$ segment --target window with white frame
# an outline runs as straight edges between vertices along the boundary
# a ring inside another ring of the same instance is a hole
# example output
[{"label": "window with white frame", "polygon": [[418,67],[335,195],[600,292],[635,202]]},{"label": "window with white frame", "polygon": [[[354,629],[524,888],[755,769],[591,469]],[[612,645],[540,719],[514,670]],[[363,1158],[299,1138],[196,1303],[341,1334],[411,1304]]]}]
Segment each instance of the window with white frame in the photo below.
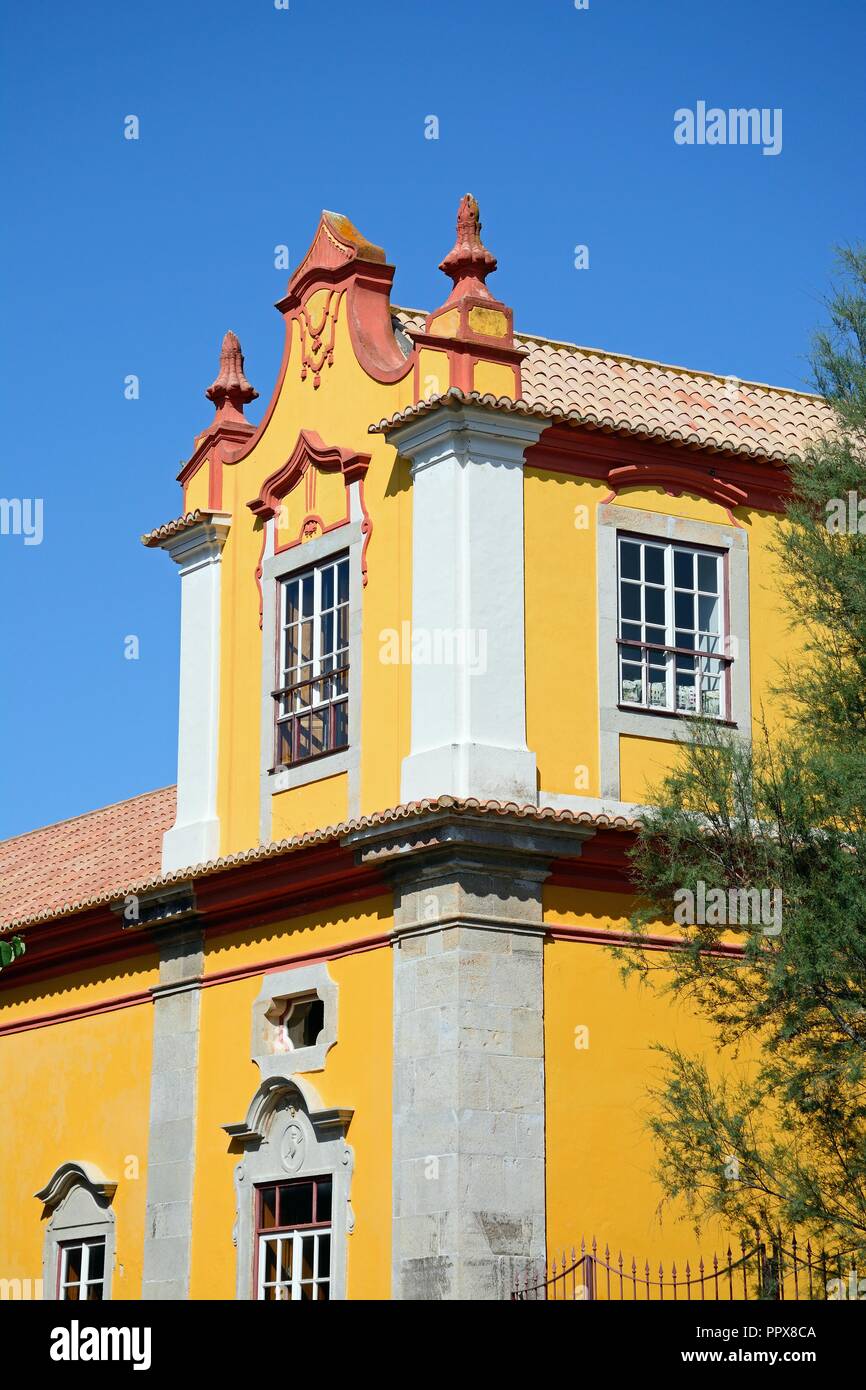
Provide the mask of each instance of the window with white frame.
[{"label": "window with white frame", "polygon": [[104,1301],[105,1294],[106,1240],[101,1238],[76,1240],[61,1244],[59,1248],[58,1297],[59,1301]]},{"label": "window with white frame", "polygon": [[723,554],[714,550],[622,534],[618,536],[619,625],[618,630],[620,703],[652,710],[727,718],[730,703],[728,674],[730,665],[725,628],[725,570]]},{"label": "window with white frame", "polygon": [[264,1185],[256,1189],[256,1233],[257,1299],[270,1301],[326,1301],[330,1299],[331,1259],[332,1178],[323,1177]]},{"label": "window with white frame", "polygon": [[284,578],[280,583],[277,688],[273,693],[276,705],[275,767],[291,767],[348,746],[349,651],[349,556],[341,555]]}]

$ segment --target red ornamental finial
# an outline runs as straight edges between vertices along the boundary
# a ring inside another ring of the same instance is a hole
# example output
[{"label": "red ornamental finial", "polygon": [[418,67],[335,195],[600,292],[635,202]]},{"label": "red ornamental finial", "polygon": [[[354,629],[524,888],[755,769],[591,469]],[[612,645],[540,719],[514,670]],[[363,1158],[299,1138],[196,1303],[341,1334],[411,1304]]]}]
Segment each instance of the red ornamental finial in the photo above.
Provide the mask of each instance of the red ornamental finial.
[{"label": "red ornamental finial", "polygon": [[457,233],[455,245],[438,267],[454,280],[454,289],[449,299],[461,297],[470,291],[485,297],[492,297],[484,282],[487,275],[496,269],[498,263],[494,255],[485,248],[481,240],[481,224],[477,200],[470,194],[466,194],[459,205],[457,217]]},{"label": "red ornamental finial", "polygon": [[220,412],[227,403],[242,415],[244,405],[257,398],[259,394],[250,384],[244,374],[244,357],[238,338],[234,332],[228,331],[223,339],[220,355],[220,369],[217,378],[205,393]]}]

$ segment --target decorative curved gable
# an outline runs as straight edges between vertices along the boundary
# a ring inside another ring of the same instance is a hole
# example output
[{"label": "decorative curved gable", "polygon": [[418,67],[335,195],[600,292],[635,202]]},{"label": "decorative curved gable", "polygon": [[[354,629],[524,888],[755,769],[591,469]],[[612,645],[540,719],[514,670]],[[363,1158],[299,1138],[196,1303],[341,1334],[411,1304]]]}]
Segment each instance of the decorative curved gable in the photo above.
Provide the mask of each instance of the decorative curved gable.
[{"label": "decorative curved gable", "polygon": [[51,1210],[55,1210],[76,1185],[85,1188],[93,1195],[107,1202],[111,1202],[117,1187],[117,1182],[109,1179],[94,1164],[78,1161],[69,1161],[60,1165],[43,1188],[33,1195]]},{"label": "decorative curved gable", "polygon": [[253,514],[265,520],[273,517],[277,513],[284,498],[289,495],[312,467],[326,473],[341,472],[347,488],[355,481],[363,481],[371,460],[371,455],[336,446],[327,446],[315,431],[301,430],[291,454],[285,463],[265,480],[258,497],[246,503]]},{"label": "decorative curved gable", "polygon": [[296,324],[300,347],[302,380],[312,371],[314,388],[320,385],[322,368],[333,364],[334,334],[342,300],[346,300],[345,315],[355,356],[366,373],[380,383],[401,380],[412,368],[412,357],[403,353],[394,332],[390,304],[394,267],[387,263],[384,250],[367,240],[346,216],[324,210],[310,248],[290,279],[286,294],[275,306],[284,314],[288,328]]},{"label": "decorative curved gable", "polygon": [[349,1108],[324,1106],[318,1093],[311,1083],[297,1076],[268,1076],[255,1092],[243,1121],[224,1124],[222,1128],[232,1141],[238,1142],[241,1146],[256,1145],[268,1139],[275,1114],[288,1106],[293,1110],[302,1110],[306,1115],[315,1133],[322,1138],[345,1137],[354,1112]]}]

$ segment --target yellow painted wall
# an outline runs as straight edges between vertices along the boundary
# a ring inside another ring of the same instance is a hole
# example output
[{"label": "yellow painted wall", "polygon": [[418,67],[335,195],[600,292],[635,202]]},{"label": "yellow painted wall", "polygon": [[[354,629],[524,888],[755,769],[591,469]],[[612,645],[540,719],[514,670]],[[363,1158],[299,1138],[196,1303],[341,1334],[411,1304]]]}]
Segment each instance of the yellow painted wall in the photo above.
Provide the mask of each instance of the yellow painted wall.
[{"label": "yellow painted wall", "polygon": [[514,373],[513,368],[503,364],[482,361],[476,363],[473,372],[473,389],[483,395],[489,393],[497,397],[503,397],[512,398],[514,394]]},{"label": "yellow painted wall", "polygon": [[299,834],[311,827],[322,827],[343,823],[348,817],[348,774],[342,773],[318,780],[307,785],[275,794],[272,799],[272,839],[276,841]]},{"label": "yellow painted wall", "polygon": [[[677,755],[676,746],[670,741],[621,734],[619,741],[620,769],[620,788],[622,800],[640,803],[646,802],[650,790],[660,784],[666,774],[674,765]],[[647,724],[651,730],[654,716],[647,716]]]},{"label": "yellow painted wall", "polygon": [[[389,946],[328,961],[328,969],[338,988],[338,1041],[328,1054],[325,1070],[306,1074],[326,1106],[347,1106],[356,1110],[347,1136],[356,1156],[351,1194],[356,1228],[348,1238],[348,1295],[354,1299],[385,1299],[390,1296],[391,1196],[392,959]],[[250,1056],[252,1004],[262,985],[263,972],[202,990],[202,999],[191,1284],[191,1298],[235,1298],[236,1262],[231,1236],[235,1215],[234,1169],[243,1155],[232,1151],[221,1125],[242,1120],[261,1078]],[[283,957],[374,938],[392,926],[390,898],[336,910],[330,918],[320,913],[239,933],[208,943],[204,975],[253,964],[266,966]]]},{"label": "yellow painted wall", "polygon": [[447,390],[450,384],[450,365],[447,353],[439,350],[424,348],[419,351],[418,360],[419,391],[422,399],[442,394]]},{"label": "yellow painted wall", "polygon": [[608,490],[600,484],[534,468],[526,469],[524,490],[525,516],[526,668],[527,736],[529,747],[536,752],[541,789],[562,794],[598,796],[599,786],[596,579],[596,509]]},{"label": "yellow painted wall", "polygon": [[[407,465],[379,435],[368,435],[368,425],[404,407],[412,398],[412,374],[395,385],[381,385],[366,375],[354,356],[342,302],[337,323],[333,367],[323,367],[319,389],[315,389],[310,371],[302,382],[299,345],[295,334],[283,384],[267,429],[249,456],[223,472],[223,505],[234,517],[223,558],[221,695],[218,797],[222,853],[234,852],[258,844],[262,636],[259,626],[259,594],[254,577],[261,551],[261,523],[255,522],[246,504],[259,493],[263,481],[287,460],[301,428],[319,433],[324,442],[371,454],[372,459],[365,483],[365,501],[373,526],[367,550],[368,581],[363,590],[363,656],[361,812],[374,811],[399,802],[400,763],[410,747],[410,667],[381,661],[382,633],[411,618],[411,496]],[[295,797],[290,811],[277,810],[277,819],[291,823],[293,833],[322,825],[322,797],[310,787],[304,796]],[[334,510],[337,479],[319,476],[318,486],[329,513]],[[298,564],[303,564],[303,546],[298,546]]]},{"label": "yellow painted wall", "polygon": [[[149,1000],[138,1005],[0,1037],[0,1073],[3,1093],[0,1129],[0,1190],[3,1196],[0,1236],[0,1275],[6,1278],[41,1279],[44,1230],[48,1220],[35,1196],[62,1163],[77,1159],[93,1163],[119,1185],[111,1206],[116,1218],[116,1254],[111,1293],[114,1299],[139,1299],[141,1292],[145,1215],[152,1038],[152,1006]],[[61,986],[49,984],[12,991],[2,997],[0,1025],[143,991],[157,982],[158,970],[150,957],[131,966],[73,976]]]},{"label": "yellow painted wall", "polygon": [[[660,1083],[664,1061],[651,1047],[656,1041],[679,1046],[692,1055],[704,1055],[713,1073],[719,1065],[713,1038],[703,1021],[685,1006],[635,982],[624,983],[610,946],[560,940],[545,945],[544,977],[545,1007],[546,1160],[548,1244],[550,1250],[570,1249],[595,1236],[602,1251],[608,1242],[616,1258],[621,1248],[629,1269],[633,1255],[641,1268],[648,1257],[654,1269],[675,1259],[678,1268],[723,1248],[737,1234],[711,1224],[697,1239],[682,1205],[659,1212],[660,1190],[652,1175],[658,1156],[645,1126],[652,1109],[647,1088]],[[628,901],[614,895],[549,889],[545,894],[545,921],[621,931],[627,923]],[[588,1047],[576,1046],[576,1029],[588,1028]]]},{"label": "yellow painted wall", "polygon": [[184,514],[199,509],[208,510],[209,493],[210,466],[206,459],[199,467],[187,484],[184,493]]}]

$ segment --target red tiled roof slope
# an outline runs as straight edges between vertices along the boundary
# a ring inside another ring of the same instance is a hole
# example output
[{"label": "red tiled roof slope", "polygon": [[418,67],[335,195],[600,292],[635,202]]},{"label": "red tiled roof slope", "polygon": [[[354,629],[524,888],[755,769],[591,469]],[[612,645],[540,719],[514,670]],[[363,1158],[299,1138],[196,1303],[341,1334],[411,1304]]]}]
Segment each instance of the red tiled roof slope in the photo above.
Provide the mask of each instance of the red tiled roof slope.
[{"label": "red tiled roof slope", "polygon": [[[549,340],[533,335],[515,333],[515,343],[529,353],[522,363],[523,399],[532,412],[603,430],[653,438],[688,447],[711,449],[781,462],[802,451],[807,442],[831,428],[834,417],[828,404],[819,396]],[[422,330],[426,316],[419,310],[392,309],[403,330]]]},{"label": "red tiled roof slope", "polygon": [[[0,911],[0,930],[13,929],[109,902],[131,892],[144,892],[156,887],[201,878],[232,867],[274,857],[337,840],[357,830],[381,827],[430,813],[443,812],[461,815],[486,814],[554,824],[562,827],[577,826],[632,832],[637,829],[637,820],[623,815],[535,806],[518,803],[443,795],[399,805],[351,820],[306,831],[282,840],[265,843],[215,859],[162,874],[159,863],[143,877],[135,878],[131,866],[129,877],[92,890],[87,897],[65,898],[58,907],[46,902],[10,917],[6,911]],[[12,841],[0,845],[0,873],[3,851]],[[62,827],[47,827],[52,831]]]},{"label": "red tiled roof slope", "polygon": [[0,842],[0,923],[26,920],[41,913],[58,911],[66,905],[115,892],[122,893],[129,884],[160,873],[163,832],[175,821],[176,787],[169,786]]}]

